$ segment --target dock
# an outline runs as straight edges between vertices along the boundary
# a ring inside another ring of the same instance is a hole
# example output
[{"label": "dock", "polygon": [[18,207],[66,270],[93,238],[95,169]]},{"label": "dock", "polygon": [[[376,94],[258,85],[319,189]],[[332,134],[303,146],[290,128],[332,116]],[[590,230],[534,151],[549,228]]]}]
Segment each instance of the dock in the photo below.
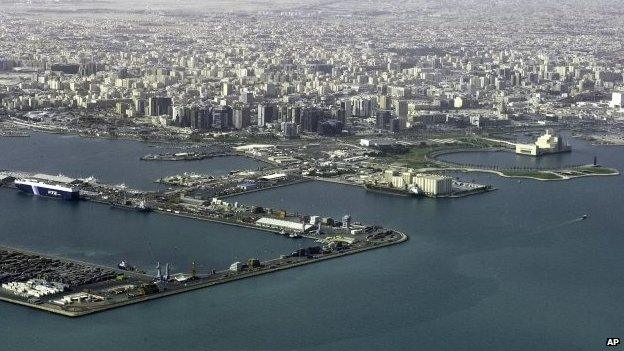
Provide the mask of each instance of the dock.
[{"label": "dock", "polygon": [[[303,256],[295,256],[291,255],[261,262],[255,267],[249,267],[240,271],[224,270],[207,275],[187,275],[188,279],[181,281],[174,279],[160,280],[156,277],[106,267],[107,270],[114,271],[124,279],[111,279],[98,283],[73,286],[67,291],[40,298],[35,301],[27,298],[18,296],[0,287],[0,300],[70,317],[78,317],[155,299],[253,277],[337,258],[391,245],[398,244],[408,240],[407,235],[393,231],[381,237],[369,238],[368,242],[363,242],[344,249]],[[42,255],[37,253],[29,252],[29,257],[46,257],[52,260],[60,260],[82,266],[101,268],[101,266],[67,259]],[[64,305],[57,302],[68,296],[86,296],[82,300]],[[0,247],[0,251],[25,254],[25,252],[17,249]],[[146,286],[152,286],[154,290],[150,293],[146,292]]]},{"label": "dock", "polygon": [[[350,216],[345,215],[341,221],[279,210],[228,203],[222,199],[214,198],[210,201],[180,202],[179,194],[174,194],[169,197],[162,193],[145,192],[68,178],[63,180],[80,189],[82,200],[112,205],[118,203],[123,198],[125,202],[145,198],[153,215],[169,215],[253,229],[261,232],[298,238],[303,237],[315,240],[321,244],[299,249],[266,261],[261,261],[251,258],[245,262],[234,262],[230,268],[201,275],[194,270],[170,275],[168,271],[163,275],[159,269],[157,275],[151,275],[135,270],[126,270],[11,248],[0,248],[0,300],[70,317],[77,317],[199,289],[324,261],[405,242],[409,238],[406,234],[376,225],[366,225],[352,221]],[[25,172],[5,172],[5,174],[35,176]],[[1,186],[12,188],[9,180]]]}]

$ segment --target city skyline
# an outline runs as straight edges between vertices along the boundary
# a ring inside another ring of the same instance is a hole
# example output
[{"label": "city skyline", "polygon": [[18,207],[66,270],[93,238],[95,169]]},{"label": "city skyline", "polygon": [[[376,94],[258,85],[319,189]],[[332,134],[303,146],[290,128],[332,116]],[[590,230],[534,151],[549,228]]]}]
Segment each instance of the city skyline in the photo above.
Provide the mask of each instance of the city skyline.
[{"label": "city skyline", "polygon": [[9,326],[0,332],[1,350],[124,350],[128,349],[235,350],[498,350],[596,349],[619,344],[622,285],[612,278],[624,261],[615,251],[621,244],[624,147],[624,14],[618,1],[340,0],[150,1],[0,0],[0,209],[0,311]]}]

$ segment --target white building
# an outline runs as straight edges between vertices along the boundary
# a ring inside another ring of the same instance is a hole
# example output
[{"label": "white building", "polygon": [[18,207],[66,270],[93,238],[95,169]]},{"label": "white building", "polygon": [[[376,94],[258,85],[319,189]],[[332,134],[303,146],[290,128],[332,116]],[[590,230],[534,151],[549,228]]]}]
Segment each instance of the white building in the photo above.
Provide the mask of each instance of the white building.
[{"label": "white building", "polygon": [[396,141],[393,139],[360,139],[360,144],[361,146],[370,147],[391,146],[395,145]]},{"label": "white building", "polygon": [[413,177],[413,185],[417,186],[420,190],[426,194],[435,195],[444,195],[448,194],[452,192],[452,178],[447,176],[431,174],[418,174]]},{"label": "white building", "polygon": [[566,152],[570,151],[571,147],[567,144],[566,144],[561,136],[554,134],[552,130],[547,129],[545,134],[540,136],[534,144],[516,144],[516,154],[519,154],[537,156],[547,154]]},{"label": "white building", "polygon": [[264,217],[256,221],[256,225],[275,229],[280,230],[289,230],[299,232],[305,232],[313,227],[311,224],[305,223],[294,222],[290,221]]},{"label": "white building", "polygon": [[405,185],[404,179],[401,175],[397,175],[392,177],[392,187],[400,189],[405,187]]},{"label": "white building", "polygon": [[624,92],[613,92],[612,95],[612,99],[609,105],[610,107],[617,108],[624,108],[623,99],[624,101]]}]

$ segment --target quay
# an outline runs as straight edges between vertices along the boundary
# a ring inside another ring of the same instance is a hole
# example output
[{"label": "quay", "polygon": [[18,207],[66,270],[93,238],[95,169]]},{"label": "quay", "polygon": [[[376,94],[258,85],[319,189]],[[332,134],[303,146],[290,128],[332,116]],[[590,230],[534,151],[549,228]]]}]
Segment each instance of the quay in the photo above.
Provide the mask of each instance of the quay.
[{"label": "quay", "polygon": [[[453,192],[442,195],[437,195],[425,193],[421,193],[417,194],[406,189],[399,189],[388,186],[374,185],[366,183],[358,183],[351,181],[333,178],[305,176],[306,179],[357,187],[363,188],[367,191],[396,196],[411,197],[419,196],[439,199],[448,198],[458,198],[487,192],[495,190],[497,189],[490,185],[485,185],[473,183],[452,181]],[[443,171],[439,169],[431,169],[431,171]],[[447,171],[451,169],[443,169]]]},{"label": "quay", "polygon": [[[80,191],[80,199],[111,205],[119,203],[121,198],[128,208],[135,209],[132,205],[126,205],[139,199],[146,202],[151,212],[248,228],[290,237],[295,239],[303,237],[315,240],[319,244],[299,249],[276,258],[263,261],[252,258],[244,262],[234,262],[229,268],[200,275],[194,267],[188,272],[169,274],[168,264],[164,275],[159,268],[157,275],[149,275],[134,269],[113,268],[11,248],[0,248],[0,300],[30,307],[70,317],[82,316],[128,305],[270,273],[401,243],[408,240],[408,236],[403,233],[376,225],[366,225],[352,221],[350,216],[345,215],[341,221],[262,207],[227,203],[221,199],[214,198],[210,201],[181,202],[179,194],[169,195],[162,193],[144,192],[63,177],[39,175],[48,181],[54,179]],[[12,177],[7,174],[34,177],[35,175],[23,172],[0,172],[0,185],[12,189]]]},{"label": "quay", "polygon": [[149,154],[144,156],[139,159],[145,161],[194,161],[207,159],[219,157],[224,157],[237,156],[233,153],[223,152],[214,152],[210,153],[204,152],[178,152],[180,153],[168,154]]},{"label": "quay", "polygon": [[[128,278],[124,276],[124,280],[112,280],[103,285],[97,286],[87,285],[73,290],[64,295],[90,294],[93,300],[84,300],[71,305],[61,305],[54,303],[55,299],[62,299],[62,295],[56,294],[50,297],[35,302],[12,295],[0,288],[0,300],[50,312],[70,317],[77,317],[121,307],[137,303],[213,286],[270,273],[358,253],[373,249],[401,243],[409,239],[405,234],[398,232],[393,232],[389,236],[369,243],[355,245],[341,250],[298,257],[289,256],[261,262],[255,267],[238,271],[224,270],[206,276],[188,274],[186,280],[179,282],[175,278],[168,281],[160,281],[155,277],[145,276],[141,279],[137,279],[138,273],[131,273],[135,278]],[[151,286],[157,288],[157,292],[145,293],[145,286]],[[115,270],[120,274],[127,274],[130,272]],[[137,291],[136,295],[131,294],[132,291]],[[122,290],[122,295],[116,292]],[[69,259],[62,259],[70,263]]]}]

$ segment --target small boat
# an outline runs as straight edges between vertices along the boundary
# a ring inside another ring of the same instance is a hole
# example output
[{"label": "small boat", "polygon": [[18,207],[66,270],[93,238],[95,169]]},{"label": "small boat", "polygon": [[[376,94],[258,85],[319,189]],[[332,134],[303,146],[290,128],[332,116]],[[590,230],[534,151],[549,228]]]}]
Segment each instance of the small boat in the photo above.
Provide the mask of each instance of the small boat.
[{"label": "small boat", "polygon": [[581,216],[580,219],[583,220],[587,219],[589,217],[587,216],[589,215],[585,214]]},{"label": "small boat", "polygon": [[110,207],[116,209],[135,210],[141,212],[150,212],[153,210],[144,200],[137,202],[136,203],[128,200],[124,200],[124,201],[120,203],[114,202],[110,204]]},{"label": "small boat", "polygon": [[152,209],[147,203],[145,200],[142,200],[136,204],[133,208],[141,212],[151,212],[152,210]]},{"label": "small boat", "polygon": [[135,271],[135,267],[134,267],[130,265],[124,261],[122,261],[118,264],[118,268],[121,270],[131,271]]}]

